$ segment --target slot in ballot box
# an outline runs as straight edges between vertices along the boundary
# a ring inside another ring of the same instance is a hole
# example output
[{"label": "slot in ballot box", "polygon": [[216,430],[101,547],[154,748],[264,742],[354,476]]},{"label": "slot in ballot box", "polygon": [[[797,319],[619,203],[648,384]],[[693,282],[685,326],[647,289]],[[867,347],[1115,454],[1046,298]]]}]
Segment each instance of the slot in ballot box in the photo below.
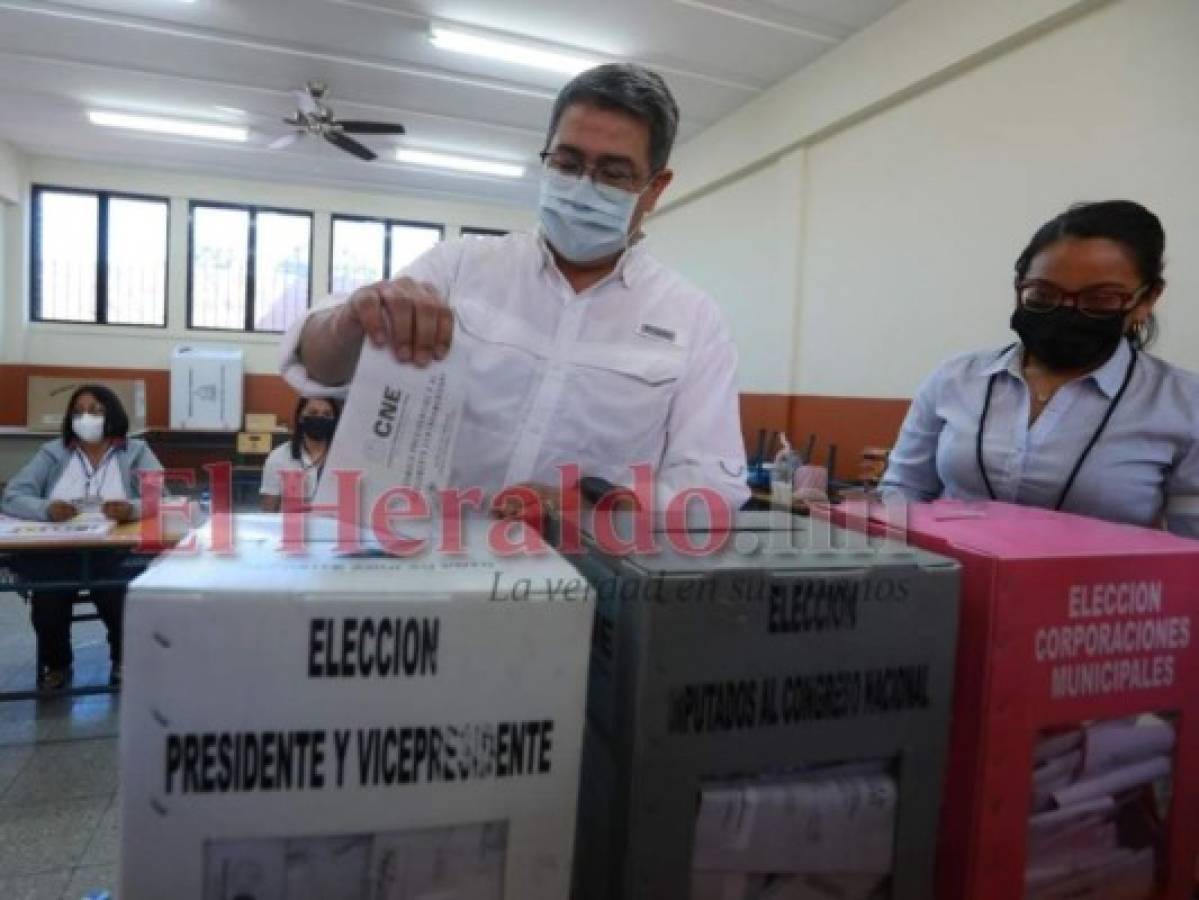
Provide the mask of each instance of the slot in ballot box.
[{"label": "slot in ballot box", "polygon": [[887,535],[960,561],[964,571],[954,722],[940,864],[939,895],[944,900],[1007,900],[1014,897],[1189,898],[1199,836],[1199,666],[1193,644],[1199,600],[1199,543],[1156,531],[1008,504],[941,501],[930,504],[849,504],[820,511],[836,522],[878,535]]},{"label": "slot in ballot box", "polygon": [[[489,550],[493,521],[467,521],[461,552],[397,558],[366,542],[351,553],[332,541],[336,523],[310,520],[305,554],[281,553],[279,517],[237,517],[231,552],[179,552],[162,559],[129,588],[121,733],[123,827],[120,896],[126,900],[356,900],[438,898],[449,900],[561,900],[569,891],[587,660],[593,611],[584,579],[556,553],[503,557]],[[198,536],[201,547],[214,547],[214,529]]]},{"label": "slot in ballot box", "polygon": [[567,555],[589,579],[596,597],[573,896],[593,900],[767,896],[758,885],[845,878],[863,887],[854,897],[926,900],[933,888],[936,829],[948,731],[957,618],[957,565],[931,554],[779,513],[740,514],[727,536],[693,521],[673,525],[659,518],[646,527],[656,546],[632,553],[616,544],[633,534],[635,515],[603,517],[586,511],[579,526],[580,553]]}]

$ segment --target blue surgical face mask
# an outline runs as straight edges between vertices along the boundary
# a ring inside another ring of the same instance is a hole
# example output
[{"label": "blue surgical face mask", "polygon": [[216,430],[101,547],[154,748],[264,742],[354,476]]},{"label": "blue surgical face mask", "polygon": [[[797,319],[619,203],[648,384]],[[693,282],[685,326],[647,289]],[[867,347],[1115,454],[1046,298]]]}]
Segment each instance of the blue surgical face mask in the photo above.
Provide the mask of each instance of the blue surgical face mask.
[{"label": "blue surgical face mask", "polygon": [[542,176],[539,206],[540,224],[547,240],[562,257],[571,262],[588,263],[618,254],[627,247],[629,227],[640,195],[607,186],[598,186],[589,178],[579,178],[548,170]]}]

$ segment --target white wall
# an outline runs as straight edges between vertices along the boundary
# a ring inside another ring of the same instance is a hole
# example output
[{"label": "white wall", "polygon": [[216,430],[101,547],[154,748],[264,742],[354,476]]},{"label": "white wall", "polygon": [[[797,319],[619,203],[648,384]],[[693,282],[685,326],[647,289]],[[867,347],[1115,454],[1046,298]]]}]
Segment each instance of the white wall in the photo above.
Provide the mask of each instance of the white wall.
[{"label": "white wall", "polygon": [[[1194,175],[1199,154],[1199,4],[1192,0],[1114,0],[1064,5],[1040,27],[1023,26],[1007,39],[992,31],[990,51],[973,54],[956,66],[940,58],[942,74],[916,90],[900,90],[882,107],[846,113],[832,132],[793,132],[804,158],[800,183],[774,195],[768,187],[770,168],[742,172],[746,153],[730,151],[724,134],[700,136],[677,156],[679,170],[699,158],[703,178],[682,182],[690,197],[663,212],[646,230],[671,236],[674,263],[722,296],[728,316],[766,324],[780,319],[779,306],[790,305],[795,318],[790,391],[833,396],[906,397],[938,361],[953,353],[1009,341],[1012,263],[1037,226],[1073,201],[1121,197],[1142,201],[1161,216],[1168,232],[1168,289],[1160,307],[1164,335],[1155,352],[1187,368],[1199,368],[1199,179]],[[863,43],[890,48],[881,60],[928,53],[935,35],[912,32],[910,21],[917,11],[938,10],[943,16],[969,15],[975,0],[952,6],[940,0],[911,0],[860,36]],[[778,118],[789,101],[778,97],[738,112],[738,128],[750,146],[780,139]],[[759,347],[782,356],[778,336],[756,334],[754,348],[741,347],[750,389],[783,390]],[[797,276],[793,287],[766,274],[780,248],[791,247]],[[823,72],[811,83],[800,72],[789,88],[816,105],[828,102],[812,85],[833,92]],[[834,72],[861,54],[847,43],[820,61]],[[999,5],[1048,12],[1051,4],[1030,1]],[[718,234],[737,235],[729,248],[714,238]],[[745,282],[742,295],[726,291]],[[794,199],[796,212],[780,213]]]},{"label": "white wall", "polygon": [[714,124],[678,152],[676,160],[679,173],[672,202],[678,202],[729,177],[737,177],[773,157],[789,151],[859,117],[889,105],[1006,48],[1110,0],[907,0],[887,15],[792,76],[773,86],[742,108]]},{"label": "white wall", "polygon": [[[381,194],[356,193],[307,186],[237,180],[34,157],[23,172],[22,203],[17,216],[9,215],[9,227],[21,222],[17,235],[9,234],[6,267],[21,273],[9,279],[4,304],[6,326],[0,333],[4,361],[37,364],[167,368],[171,349],[179,342],[235,344],[245,350],[248,373],[277,372],[277,336],[189,332],[186,327],[187,237],[189,200],[221,201],[275,206],[314,211],[312,278],[314,303],[324,294],[328,279],[331,213],[341,213],[445,223],[447,237],[455,236],[463,225],[511,230],[532,227],[534,210]],[[28,322],[28,255],[27,200],[29,184],[105,189],[144,193],[171,198],[171,228],[169,249],[168,328],[155,329]]]},{"label": "white wall", "polygon": [[12,146],[0,140],[0,203],[6,202],[15,203],[20,199],[23,177],[24,159]]},{"label": "white wall", "polygon": [[792,349],[796,317],[797,268],[803,151],[789,155],[728,186],[697,199],[693,204],[654,217],[646,227],[650,247],[659,258],[682,271],[688,278],[711,294],[722,308],[740,351],[740,386],[743,391],[762,393],[790,393]]},{"label": "white wall", "polygon": [[0,141],[0,361],[9,362],[15,354],[10,347],[19,326],[19,317],[16,310],[10,310],[7,299],[20,289],[23,266],[20,261],[21,244],[20,239],[23,207],[20,202],[24,196],[26,177],[26,159],[7,143]]},{"label": "white wall", "polygon": [[1169,289],[1159,306],[1164,336],[1154,352],[1185,367],[1199,370],[1199,216],[1199,54],[1199,4],[1191,0],[1122,0],[809,148],[800,338],[796,350],[796,383],[805,394],[909,396],[937,360],[957,351],[1007,343],[1014,261],[1038,225],[1073,202],[1121,197],[1142,202],[1161,216],[1167,232]]}]

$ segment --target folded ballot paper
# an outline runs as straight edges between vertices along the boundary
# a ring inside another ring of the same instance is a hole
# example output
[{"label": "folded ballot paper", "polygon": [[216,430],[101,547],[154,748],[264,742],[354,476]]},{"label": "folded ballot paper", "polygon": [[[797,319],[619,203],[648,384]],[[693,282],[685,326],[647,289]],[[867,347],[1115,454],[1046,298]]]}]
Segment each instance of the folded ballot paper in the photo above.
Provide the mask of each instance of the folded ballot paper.
[{"label": "folded ballot paper", "polygon": [[205,864],[205,900],[468,900],[502,900],[506,827],[503,823],[483,824],[365,835],[216,842],[207,846]]},{"label": "folded ballot paper", "polygon": [[372,510],[389,489],[402,486],[418,489],[432,504],[436,491],[446,486],[465,399],[464,354],[453,349],[447,357],[424,368],[397,363],[389,348],[378,348],[367,342],[363,348],[313,502],[318,509],[336,506],[339,489],[348,476],[337,473],[361,473],[360,503],[357,520],[364,525],[371,522]]},{"label": "folded ballot paper", "polygon": [[898,795],[896,781],[883,764],[871,763],[832,768],[782,779],[758,780],[711,785],[702,792],[695,832],[691,900],[874,900],[886,882],[893,865],[894,830]]},{"label": "folded ballot paper", "polygon": [[1155,788],[1171,776],[1171,754],[1176,738],[1172,723],[1148,714],[1137,718],[1095,723],[1043,737],[1034,753],[1032,814],[1029,821],[1026,897],[1037,900],[1146,900],[1154,895],[1161,840],[1161,813]]}]

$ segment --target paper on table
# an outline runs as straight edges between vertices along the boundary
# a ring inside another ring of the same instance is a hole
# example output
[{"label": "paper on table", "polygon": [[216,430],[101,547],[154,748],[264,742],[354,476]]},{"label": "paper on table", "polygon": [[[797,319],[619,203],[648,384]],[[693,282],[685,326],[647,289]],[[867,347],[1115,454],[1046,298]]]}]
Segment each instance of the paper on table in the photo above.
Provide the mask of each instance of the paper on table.
[{"label": "paper on table", "polygon": [[1127,765],[1089,779],[1081,780],[1072,785],[1053,792],[1054,801],[1062,807],[1107,795],[1112,795],[1131,788],[1151,783],[1170,774],[1171,770],[1171,760],[1165,756],[1159,756],[1150,759]]},{"label": "paper on table", "polygon": [[399,486],[415,488],[428,496],[446,485],[465,399],[464,359],[460,351],[452,351],[446,359],[421,368],[396,362],[388,348],[377,348],[367,342],[363,349],[313,502],[315,506],[331,506],[336,502],[338,483],[334,473],[341,471],[362,471],[362,501],[359,522],[369,524],[374,503],[386,490]]},{"label": "paper on table", "polygon": [[697,824],[693,868],[702,871],[774,873],[829,873],[888,874],[892,866],[897,790],[895,780],[890,775],[861,775],[849,777],[715,787],[703,790]]},{"label": "paper on table", "polygon": [[62,539],[104,536],[111,531],[115,523],[103,517],[87,517],[79,516],[68,521],[55,523],[25,520],[8,517],[0,517],[0,539],[9,540],[29,540]]},{"label": "paper on table", "polygon": [[1174,747],[1175,733],[1171,723],[1156,717],[1148,716],[1138,720],[1106,721],[1087,727],[1083,771],[1083,775],[1093,775],[1118,767],[1168,753]]}]

